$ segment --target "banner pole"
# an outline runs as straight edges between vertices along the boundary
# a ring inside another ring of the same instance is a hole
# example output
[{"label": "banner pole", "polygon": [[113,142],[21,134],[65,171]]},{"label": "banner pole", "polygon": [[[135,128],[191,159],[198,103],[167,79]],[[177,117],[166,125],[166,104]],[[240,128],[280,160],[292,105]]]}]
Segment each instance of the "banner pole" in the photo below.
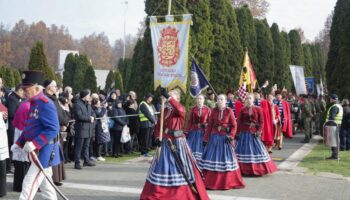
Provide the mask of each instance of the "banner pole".
[{"label": "banner pole", "polygon": [[[163,131],[164,119],[164,115],[165,101],[166,101],[165,97],[162,96],[161,107],[160,122],[160,134],[159,138],[160,142],[162,142],[163,136]],[[161,150],[161,146],[157,148],[157,154],[158,160],[159,162]]]},{"label": "banner pole", "polygon": [[171,12],[171,8],[172,0],[168,0],[168,14],[169,16]]}]

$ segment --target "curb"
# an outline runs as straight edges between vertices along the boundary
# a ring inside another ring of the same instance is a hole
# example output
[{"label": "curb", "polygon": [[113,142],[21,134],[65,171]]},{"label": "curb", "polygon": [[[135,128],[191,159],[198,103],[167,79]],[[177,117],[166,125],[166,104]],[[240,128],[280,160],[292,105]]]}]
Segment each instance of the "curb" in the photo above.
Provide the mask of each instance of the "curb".
[{"label": "curb", "polygon": [[323,139],[321,136],[317,135],[313,137],[310,143],[306,143],[291,155],[284,161],[278,166],[278,169],[282,171],[291,171],[297,168],[298,164],[302,161],[304,157],[312,151],[319,142],[320,141]]}]

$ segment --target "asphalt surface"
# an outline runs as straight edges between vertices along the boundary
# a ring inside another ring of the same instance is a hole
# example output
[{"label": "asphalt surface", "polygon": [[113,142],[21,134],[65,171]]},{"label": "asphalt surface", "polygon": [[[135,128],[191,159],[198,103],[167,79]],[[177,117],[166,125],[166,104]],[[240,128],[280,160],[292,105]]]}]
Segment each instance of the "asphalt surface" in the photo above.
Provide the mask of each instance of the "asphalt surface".
[{"label": "asphalt surface", "polygon": [[[293,167],[288,169],[282,169],[274,174],[262,177],[244,177],[246,187],[242,189],[222,191],[207,191],[212,199],[252,200],[273,199],[289,200],[318,199],[323,200],[350,200],[350,179],[333,175],[323,176],[314,175],[306,170],[298,167]],[[150,163],[150,159],[141,157],[121,164],[111,163],[100,163],[95,167],[84,167],[83,170],[75,170],[72,164],[66,165],[67,179],[60,188],[67,197],[71,200],[88,200],[92,199],[105,200],[134,200],[138,199],[143,187]],[[274,150],[272,156],[276,163],[278,165],[287,160],[298,150],[305,148],[301,142],[303,136],[300,134],[291,139],[286,139],[283,150]],[[12,191],[12,175],[8,175],[8,195],[0,199],[18,199],[19,193]],[[35,200],[41,200],[40,193],[37,193]]]}]

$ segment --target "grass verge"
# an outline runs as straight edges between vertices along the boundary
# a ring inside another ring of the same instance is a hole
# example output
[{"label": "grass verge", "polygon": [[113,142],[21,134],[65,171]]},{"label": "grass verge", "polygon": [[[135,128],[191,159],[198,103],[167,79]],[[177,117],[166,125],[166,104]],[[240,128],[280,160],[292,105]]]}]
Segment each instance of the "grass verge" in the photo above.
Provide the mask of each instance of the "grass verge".
[{"label": "grass verge", "polygon": [[310,170],[315,173],[322,172],[326,172],[338,174],[342,175],[346,177],[350,177],[350,151],[340,151],[339,154],[339,158],[340,158],[339,162],[335,160],[324,160],[324,152],[326,156],[326,158],[330,156],[331,154],[330,148],[326,148],[323,144],[318,144],[301,162],[299,165],[300,167],[304,167],[309,169]]},{"label": "grass verge", "polygon": [[[130,160],[141,156],[140,152],[134,152],[130,154],[123,154],[123,157],[113,158],[115,157],[105,157],[106,160],[105,163],[120,163],[125,162]],[[152,150],[148,153],[151,155],[154,155],[155,151],[156,150]]]}]

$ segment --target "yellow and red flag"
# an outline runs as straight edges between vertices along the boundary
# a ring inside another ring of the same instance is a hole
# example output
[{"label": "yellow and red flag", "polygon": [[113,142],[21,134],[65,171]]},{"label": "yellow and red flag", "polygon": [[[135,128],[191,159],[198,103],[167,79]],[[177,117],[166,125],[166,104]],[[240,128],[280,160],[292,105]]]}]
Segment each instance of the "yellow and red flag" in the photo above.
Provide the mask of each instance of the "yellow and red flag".
[{"label": "yellow and red flag", "polygon": [[239,85],[241,86],[244,82],[247,87],[247,89],[249,92],[253,92],[254,88],[255,90],[257,80],[251,63],[248,55],[248,51],[246,51],[244,57],[242,69],[240,77]]}]

